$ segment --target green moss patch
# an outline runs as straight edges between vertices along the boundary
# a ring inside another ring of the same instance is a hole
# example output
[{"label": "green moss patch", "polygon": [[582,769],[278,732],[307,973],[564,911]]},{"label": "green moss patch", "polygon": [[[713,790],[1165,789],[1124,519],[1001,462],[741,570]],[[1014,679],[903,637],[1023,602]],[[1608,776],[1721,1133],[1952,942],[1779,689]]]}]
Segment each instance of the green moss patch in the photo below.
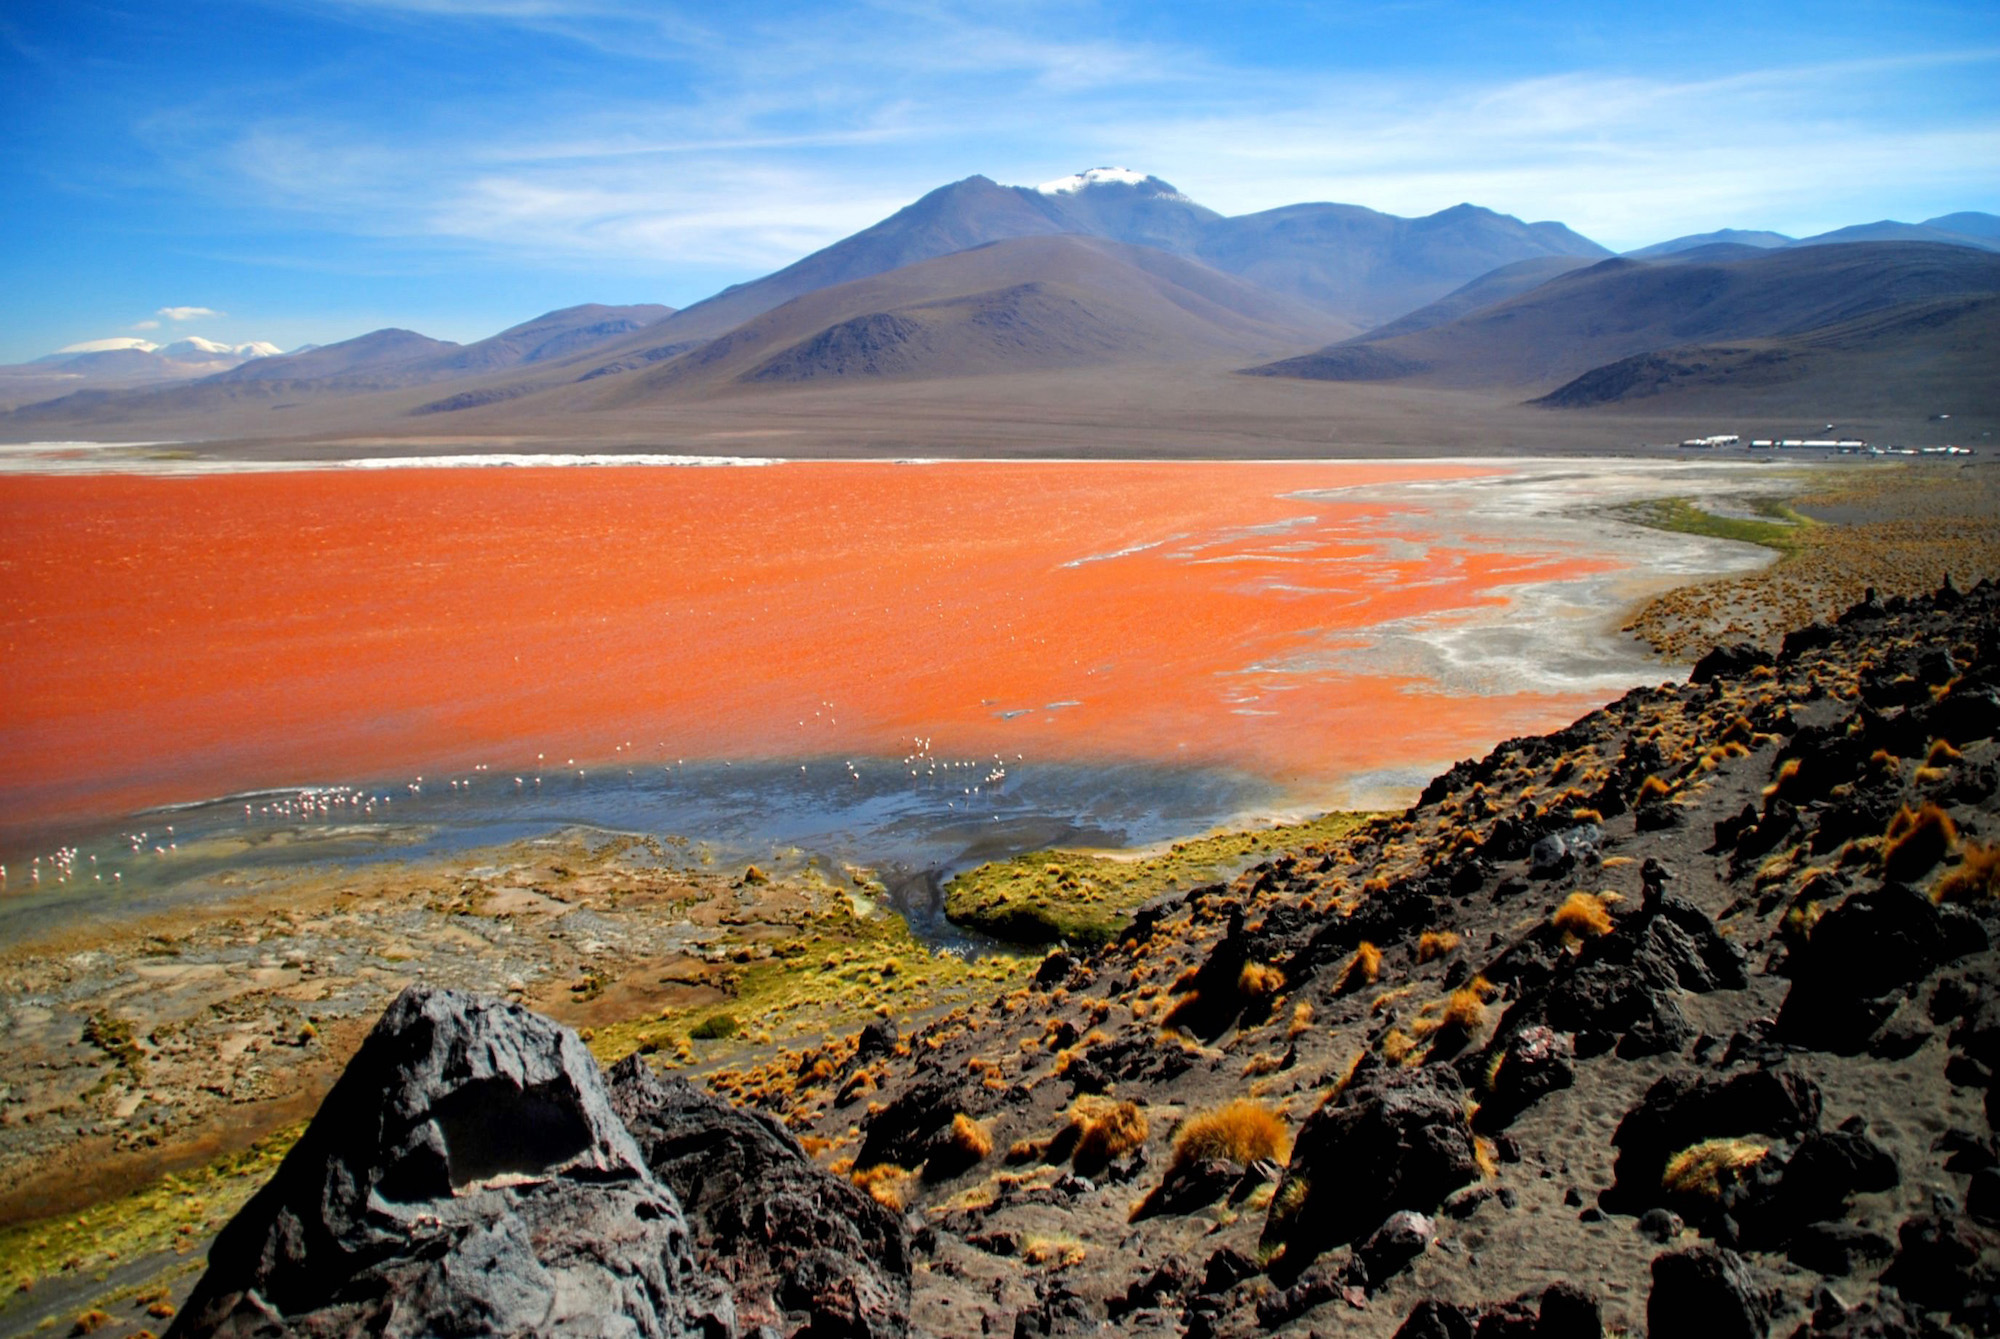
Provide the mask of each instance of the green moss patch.
[{"label": "green moss patch", "polygon": [[1309,822],[1261,830],[1228,832],[1177,843],[1159,854],[1140,856],[1054,850],[1041,851],[988,863],[955,876],[945,887],[945,913],[952,922],[1008,942],[1039,945],[1063,941],[1086,947],[1106,943],[1129,923],[1133,910],[1158,895],[1228,878],[1261,858],[1337,839],[1370,817],[1366,814],[1333,813]]},{"label": "green moss patch", "polygon": [[1737,541],[1763,546],[1788,555],[1800,549],[1803,532],[1816,523],[1792,509],[1784,500],[1773,498],[1752,499],[1751,506],[1761,519],[1719,516],[1703,510],[1686,498],[1664,498],[1635,503],[1619,510],[1625,519],[1654,529]]},{"label": "green moss patch", "polygon": [[[780,1040],[850,1028],[878,1016],[911,1017],[940,1008],[992,998],[1032,974],[1040,959],[1008,951],[974,957],[931,950],[911,932],[903,918],[822,882],[815,889],[815,912],[794,934],[771,945],[769,956],[735,965],[718,983],[731,998],[721,1012],[711,1003],[597,1027],[588,1038],[594,1053],[607,1065],[635,1051],[685,1065],[697,1062],[693,1041],[707,1042],[701,1061],[740,1048],[765,1046]],[[737,1024],[736,1033],[724,1033],[724,1018]]]}]

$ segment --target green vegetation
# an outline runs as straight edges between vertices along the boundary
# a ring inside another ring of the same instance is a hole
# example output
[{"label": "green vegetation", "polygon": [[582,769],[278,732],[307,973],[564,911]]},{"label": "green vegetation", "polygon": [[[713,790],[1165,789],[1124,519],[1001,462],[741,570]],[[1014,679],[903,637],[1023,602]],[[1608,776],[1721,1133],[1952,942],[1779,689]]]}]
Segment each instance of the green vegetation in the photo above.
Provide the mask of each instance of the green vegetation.
[{"label": "green vegetation", "polygon": [[99,1274],[120,1261],[171,1253],[188,1257],[188,1268],[199,1267],[198,1249],[264,1184],[305,1128],[302,1123],[272,1133],[249,1147],[192,1170],[165,1176],[142,1189],[78,1212],[0,1229],[0,1279],[7,1282],[0,1294],[0,1306],[30,1300],[35,1282],[61,1275]]},{"label": "green vegetation", "polygon": [[598,1058],[609,1064],[635,1051],[694,1064],[690,1041],[724,1039],[710,1030],[722,1019],[734,1020],[740,1029],[732,1040],[761,1047],[781,1038],[823,1034],[878,1016],[908,1017],[937,1008],[989,998],[1032,973],[1040,959],[1008,952],[973,958],[931,950],[914,936],[901,916],[875,908],[870,899],[824,883],[810,871],[803,881],[820,884],[815,911],[792,937],[773,943],[768,957],[736,965],[722,984],[730,998],[726,1013],[718,1014],[713,1003],[598,1026],[587,1039]]},{"label": "green vegetation", "polygon": [[742,1031],[738,1021],[732,1014],[720,1013],[709,1017],[691,1028],[688,1035],[692,1040],[722,1040],[737,1036]]},{"label": "green vegetation", "polygon": [[1667,498],[1638,502],[1618,510],[1620,515],[1632,522],[1660,530],[1732,540],[1759,545],[1789,555],[1801,548],[1803,532],[1816,523],[1792,509],[1784,500],[1773,498],[1752,499],[1751,505],[1761,519],[1726,517],[1703,511],[1687,498]]},{"label": "green vegetation", "polygon": [[1275,853],[1333,841],[1363,823],[1370,814],[1334,813],[1302,824],[1217,834],[1172,845],[1165,853],[1143,857],[1049,850],[988,863],[955,876],[945,889],[945,913],[952,922],[1016,944],[1045,944],[1063,940],[1086,947],[1106,943],[1129,923],[1132,911],[1157,895],[1229,878],[1246,866]]}]

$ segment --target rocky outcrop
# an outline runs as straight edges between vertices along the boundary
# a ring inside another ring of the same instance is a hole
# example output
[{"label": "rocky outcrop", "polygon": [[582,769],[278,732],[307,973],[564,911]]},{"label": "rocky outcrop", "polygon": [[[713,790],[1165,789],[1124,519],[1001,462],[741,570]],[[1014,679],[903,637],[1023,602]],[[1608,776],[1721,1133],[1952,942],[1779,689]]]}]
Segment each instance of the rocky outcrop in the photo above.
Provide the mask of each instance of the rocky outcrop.
[{"label": "rocky outcrop", "polygon": [[907,1331],[912,1262],[903,1221],[849,1183],[815,1166],[791,1132],[771,1119],[732,1106],[677,1077],[657,1077],[641,1057],[632,1055],[611,1070],[612,1102],[655,1176],[676,1194],[684,1210],[699,1263],[731,1284],[743,1325],[770,1325],[784,1332],[879,1339]]},{"label": "rocky outcrop", "polygon": [[717,1339],[737,1330],[729,1291],[697,1268],[680,1205],[655,1177],[614,1111],[599,1066],[574,1033],[516,1005],[413,985],[393,1001],[274,1176],[217,1237],[203,1277],[169,1333],[180,1336],[377,1334],[391,1336],[488,1333]]},{"label": "rocky outcrop", "polygon": [[1448,1067],[1359,1074],[1336,1101],[1318,1109],[1302,1126],[1278,1196],[1266,1240],[1283,1244],[1286,1272],[1297,1274],[1326,1248],[1359,1240],[1401,1209],[1429,1214],[1452,1192],[1480,1176],[1461,1081]]}]

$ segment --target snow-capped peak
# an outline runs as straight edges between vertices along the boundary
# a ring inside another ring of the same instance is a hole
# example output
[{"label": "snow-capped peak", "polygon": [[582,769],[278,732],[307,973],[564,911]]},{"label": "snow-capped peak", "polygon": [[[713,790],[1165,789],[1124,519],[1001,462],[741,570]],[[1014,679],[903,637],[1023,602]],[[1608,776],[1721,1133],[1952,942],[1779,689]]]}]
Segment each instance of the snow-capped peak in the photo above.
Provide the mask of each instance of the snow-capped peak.
[{"label": "snow-capped peak", "polygon": [[247,360],[263,357],[279,356],[283,351],[276,345],[266,341],[252,341],[235,347],[234,352]]},{"label": "snow-capped peak", "polygon": [[1036,189],[1039,193],[1051,195],[1074,194],[1094,185],[1111,184],[1141,185],[1149,179],[1145,174],[1121,167],[1096,167],[1077,174],[1040,184]]},{"label": "snow-capped peak", "polygon": [[165,345],[158,351],[169,357],[184,357],[190,355],[233,355],[236,351],[233,346],[197,336],[188,336]]}]

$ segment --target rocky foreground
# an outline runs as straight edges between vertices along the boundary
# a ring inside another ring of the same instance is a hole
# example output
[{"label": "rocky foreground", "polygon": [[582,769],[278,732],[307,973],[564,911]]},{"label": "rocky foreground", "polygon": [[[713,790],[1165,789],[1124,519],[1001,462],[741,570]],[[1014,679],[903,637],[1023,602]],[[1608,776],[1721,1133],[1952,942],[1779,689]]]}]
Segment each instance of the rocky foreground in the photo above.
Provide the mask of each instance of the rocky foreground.
[{"label": "rocky foreground", "polygon": [[1776,656],[1745,646],[1711,653],[1686,684],[1637,691],[1553,735],[1512,741],[1435,779],[1412,810],[1143,909],[1114,943],[1087,955],[1052,952],[1030,986],[899,1035],[892,1021],[694,1087],[631,1056],[606,1075],[573,1034],[519,1005],[415,985],[391,1007],[277,1173],[218,1239],[172,1334],[1358,1334],[1430,1339],[1558,1339],[1643,1330],[1658,1336],[1989,1334],[2000,1328],[2000,949],[2000,740],[2000,589],[1863,604],[1789,636]]}]

